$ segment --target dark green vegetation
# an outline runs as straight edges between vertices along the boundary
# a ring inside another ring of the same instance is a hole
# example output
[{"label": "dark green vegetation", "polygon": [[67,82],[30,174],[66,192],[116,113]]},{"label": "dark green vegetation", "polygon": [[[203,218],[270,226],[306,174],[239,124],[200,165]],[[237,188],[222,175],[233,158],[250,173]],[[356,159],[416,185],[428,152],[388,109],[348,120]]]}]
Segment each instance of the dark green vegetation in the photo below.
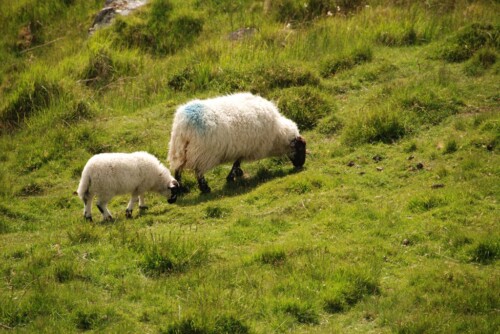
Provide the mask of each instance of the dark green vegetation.
[{"label": "dark green vegetation", "polygon": [[[64,332],[231,333],[367,333],[499,333],[500,232],[499,223],[500,175],[499,52],[500,8],[497,1],[434,0],[424,1],[385,0],[345,1],[321,0],[299,1],[157,0],[89,37],[87,31],[104,1],[73,0],[21,1],[0,0],[0,83],[0,331],[50,333]],[[231,165],[218,167],[205,175],[214,192],[203,197],[197,190],[194,175],[185,173],[186,184],[194,190],[170,206],[159,195],[146,196],[150,210],[134,213],[134,220],[124,219],[128,197],[116,197],[109,207],[118,219],[113,223],[97,221],[91,224],[82,219],[83,204],[73,195],[86,159],[99,152],[147,150],[165,162],[174,108],[190,99],[210,97],[244,90],[275,100],[285,114],[297,122],[307,140],[309,152],[304,170],[296,173],[284,157],[243,164],[246,176],[230,185],[224,184]],[[229,39],[231,31],[253,26],[238,39]]]}]

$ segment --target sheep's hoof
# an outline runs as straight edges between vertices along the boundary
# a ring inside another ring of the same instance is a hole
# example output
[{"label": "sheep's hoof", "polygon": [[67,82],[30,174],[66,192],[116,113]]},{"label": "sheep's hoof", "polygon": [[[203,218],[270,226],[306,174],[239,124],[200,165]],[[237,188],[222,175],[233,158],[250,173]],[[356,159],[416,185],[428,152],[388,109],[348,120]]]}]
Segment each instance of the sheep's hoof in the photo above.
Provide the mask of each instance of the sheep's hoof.
[{"label": "sheep's hoof", "polygon": [[200,191],[204,194],[207,194],[211,192],[211,188],[207,185],[203,186],[205,187],[200,187]]},{"label": "sheep's hoof", "polygon": [[237,168],[233,171],[235,171],[235,176],[238,177],[242,177],[244,174],[243,170],[241,168]]},{"label": "sheep's hoof", "polygon": [[92,222],[93,221],[92,216],[84,216],[84,219],[87,221]]},{"label": "sheep's hoof", "polygon": [[230,175],[226,177],[226,181],[229,183],[233,183],[235,181],[235,177],[232,175]]},{"label": "sheep's hoof", "polygon": [[132,210],[128,210],[127,208],[126,213],[126,218],[130,218],[128,219],[132,218]]}]

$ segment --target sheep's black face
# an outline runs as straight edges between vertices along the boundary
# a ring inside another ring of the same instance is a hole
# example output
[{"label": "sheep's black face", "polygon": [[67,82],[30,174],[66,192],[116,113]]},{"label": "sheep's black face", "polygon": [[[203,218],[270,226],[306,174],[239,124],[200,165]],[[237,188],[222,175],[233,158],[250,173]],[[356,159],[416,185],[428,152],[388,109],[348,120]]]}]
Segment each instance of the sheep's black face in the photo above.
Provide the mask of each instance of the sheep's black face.
[{"label": "sheep's black face", "polygon": [[168,203],[172,204],[176,202],[178,194],[180,193],[180,188],[179,183],[175,180],[173,180],[170,185],[169,187],[170,193],[170,198],[166,201],[168,201]]},{"label": "sheep's black face", "polygon": [[299,169],[302,168],[305,162],[306,156],[306,143],[305,139],[301,136],[297,136],[294,140],[291,141],[291,146],[293,150],[289,157],[293,164],[295,168]]}]

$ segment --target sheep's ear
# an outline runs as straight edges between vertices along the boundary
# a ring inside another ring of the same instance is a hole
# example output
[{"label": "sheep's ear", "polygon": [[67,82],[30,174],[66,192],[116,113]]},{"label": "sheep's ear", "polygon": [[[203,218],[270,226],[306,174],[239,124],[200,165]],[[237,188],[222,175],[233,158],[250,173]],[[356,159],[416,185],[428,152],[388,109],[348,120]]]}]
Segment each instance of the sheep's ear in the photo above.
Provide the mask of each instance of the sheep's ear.
[{"label": "sheep's ear", "polygon": [[169,184],[169,189],[178,188],[179,186],[179,185],[178,181],[174,180],[172,180]]},{"label": "sheep's ear", "polygon": [[301,146],[305,146],[306,144],[306,143],[305,139],[301,136],[298,136],[292,140],[290,144],[291,147],[294,148],[295,148],[300,145]]}]

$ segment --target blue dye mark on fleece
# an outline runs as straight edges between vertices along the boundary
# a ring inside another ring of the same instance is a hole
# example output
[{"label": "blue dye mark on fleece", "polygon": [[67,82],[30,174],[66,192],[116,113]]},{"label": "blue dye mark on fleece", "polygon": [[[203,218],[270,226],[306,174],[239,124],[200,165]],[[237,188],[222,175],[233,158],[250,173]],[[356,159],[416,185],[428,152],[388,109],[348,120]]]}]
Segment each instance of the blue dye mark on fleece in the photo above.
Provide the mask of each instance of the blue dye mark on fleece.
[{"label": "blue dye mark on fleece", "polygon": [[187,105],[184,109],[184,113],[190,125],[191,125],[199,131],[203,131],[205,129],[204,108],[203,104],[199,103],[194,103]]}]

